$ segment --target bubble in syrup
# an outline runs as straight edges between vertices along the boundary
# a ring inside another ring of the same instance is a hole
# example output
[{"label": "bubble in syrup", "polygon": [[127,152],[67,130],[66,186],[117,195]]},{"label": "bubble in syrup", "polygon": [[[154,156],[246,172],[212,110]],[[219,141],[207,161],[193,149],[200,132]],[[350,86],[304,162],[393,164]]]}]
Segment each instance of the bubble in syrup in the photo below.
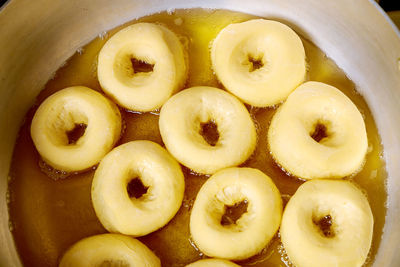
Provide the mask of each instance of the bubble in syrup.
[{"label": "bubble in syrup", "polygon": [[189,49],[189,45],[190,41],[188,37],[184,36],[179,36],[179,39],[185,50],[188,50]]},{"label": "bubble in syrup", "polygon": [[372,258],[372,253],[371,249],[370,249],[367,256],[365,261],[361,267],[366,267],[370,265]]},{"label": "bubble in syrup", "polygon": [[309,74],[311,67],[311,65],[309,61],[307,59],[305,63],[306,73],[306,80],[309,80],[310,78],[310,72]]},{"label": "bubble in syrup", "polygon": [[[124,109],[124,111],[130,113],[139,115],[144,113],[143,112],[137,111],[126,109]],[[152,112],[148,112],[151,113],[155,111],[150,111]]]},{"label": "bubble in syrup", "polygon": [[189,210],[191,210],[194,204],[194,200],[193,199],[189,199],[185,198],[183,201],[183,207]]},{"label": "bubble in syrup", "polygon": [[366,120],[366,116],[363,110],[360,108],[359,110],[362,117],[364,121]]},{"label": "bubble in syrup", "polygon": [[97,36],[102,40],[109,38],[108,37],[108,33],[106,31],[104,31],[102,32]]},{"label": "bubble in syrup", "polygon": [[160,110],[162,109],[159,108],[157,109],[156,109],[152,111],[148,112],[151,114],[156,115],[160,115]]},{"label": "bubble in syrup", "polygon": [[196,245],[192,238],[190,237],[189,236],[188,240],[191,246],[197,251],[199,256],[201,257],[205,256],[204,255]]},{"label": "bubble in syrup", "polygon": [[10,220],[9,219],[8,226],[10,232],[14,231],[15,227],[13,222]]},{"label": "bubble in syrup", "polygon": [[72,174],[67,172],[58,170],[49,165],[41,159],[39,161],[39,166],[41,171],[47,175],[47,176],[56,181],[57,180],[66,178]]},{"label": "bubble in syrup", "polygon": [[80,55],[82,55],[84,52],[84,48],[81,47],[77,49],[76,52]]},{"label": "bubble in syrup", "polygon": [[368,199],[369,199],[367,190],[360,185],[356,182],[353,180],[347,180],[350,181],[364,196]]},{"label": "bubble in syrup", "polygon": [[[213,46],[214,39],[213,39],[209,41],[208,46],[208,50],[209,48],[210,52]],[[216,74],[213,70],[213,74],[216,75]]]},{"label": "bubble in syrup", "polygon": [[68,61],[64,61],[60,66],[60,68],[66,67],[68,65]]},{"label": "bubble in syrup", "polygon": [[54,73],[52,73],[49,79],[50,80],[54,80],[56,78],[57,74],[55,71]]},{"label": "bubble in syrup", "polygon": [[373,151],[373,144],[372,143],[368,143],[367,153],[369,153]]},{"label": "bubble in syrup", "polygon": [[289,201],[292,196],[288,194],[281,194],[281,197],[284,205],[286,205]]},{"label": "bubble in syrup", "polygon": [[91,66],[91,75],[92,77],[97,79],[97,73],[98,61],[97,56],[96,58],[93,62]]},{"label": "bubble in syrup", "polygon": [[8,205],[11,201],[11,195],[9,190],[7,190],[6,195],[6,202]]},{"label": "bubble in syrup", "polygon": [[205,174],[199,173],[193,170],[190,170],[190,174],[198,177],[204,176],[203,177],[207,178],[211,177],[212,174]]},{"label": "bubble in syrup", "polygon": [[167,14],[170,15],[174,14],[175,10],[174,8],[168,8],[167,10]]},{"label": "bubble in syrup", "polygon": [[290,261],[289,256],[288,256],[286,251],[282,243],[280,242],[278,246],[278,252],[281,256],[281,261],[286,265],[284,266],[291,267],[295,267],[295,265]]}]

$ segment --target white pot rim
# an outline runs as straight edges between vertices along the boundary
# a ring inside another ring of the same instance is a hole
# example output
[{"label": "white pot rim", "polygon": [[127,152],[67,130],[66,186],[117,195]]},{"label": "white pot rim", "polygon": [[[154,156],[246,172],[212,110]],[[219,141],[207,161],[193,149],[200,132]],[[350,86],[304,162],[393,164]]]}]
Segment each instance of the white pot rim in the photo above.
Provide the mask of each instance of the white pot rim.
[{"label": "white pot rim", "polygon": [[87,43],[99,34],[134,18],[172,8],[187,8],[198,7],[231,9],[270,18],[276,18],[287,23],[304,36],[312,41],[337,63],[355,83],[359,92],[365,97],[375,118],[384,148],[384,154],[388,175],[388,194],[386,222],[380,247],[375,259],[374,266],[398,266],[400,262],[400,225],[396,222],[400,211],[400,163],[400,123],[396,121],[400,116],[400,32],[375,1],[353,0],[322,1],[318,0],[243,0],[155,0],[151,1],[141,0],[75,0],[63,1],[41,0],[13,0],[7,2],[0,10],[0,94],[0,193],[0,213],[4,215],[0,219],[0,238],[3,245],[0,251],[0,266],[20,266],[11,234],[8,227],[8,214],[6,196],[8,172],[15,140],[22,119],[38,93],[57,68],[80,47]]}]

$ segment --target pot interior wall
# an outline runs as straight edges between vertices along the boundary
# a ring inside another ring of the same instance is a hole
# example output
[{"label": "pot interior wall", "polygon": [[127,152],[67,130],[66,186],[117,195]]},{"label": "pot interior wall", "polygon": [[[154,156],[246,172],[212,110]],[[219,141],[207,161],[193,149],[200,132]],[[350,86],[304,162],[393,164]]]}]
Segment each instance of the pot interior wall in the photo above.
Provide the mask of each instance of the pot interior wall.
[{"label": "pot interior wall", "polygon": [[399,34],[373,2],[359,0],[351,1],[344,0],[330,1],[308,0],[299,1],[295,0],[282,1],[278,0],[254,0],[242,1],[206,0],[202,1],[164,0],[147,1],[143,0],[99,0],[95,2],[88,0],[54,1],[48,0],[11,0],[0,12],[0,44],[2,52],[0,56],[0,142],[0,194],[1,198],[0,205],[0,236],[3,245],[0,254],[0,266],[16,266],[20,265],[9,228],[6,196],[8,172],[14,144],[18,130],[25,113],[32,104],[36,96],[53,73],[80,47],[101,33],[132,19],[167,9],[199,7],[212,8],[224,8],[284,21],[301,34],[312,41],[339,65],[358,86],[358,90],[367,100],[374,115],[383,142],[388,174],[388,209],[383,238],[374,266],[399,266],[400,255],[395,253],[400,247],[400,225],[396,224],[396,217],[399,213],[400,203],[400,180],[396,179],[400,174],[400,123],[395,120],[400,117],[400,62],[400,39]]}]

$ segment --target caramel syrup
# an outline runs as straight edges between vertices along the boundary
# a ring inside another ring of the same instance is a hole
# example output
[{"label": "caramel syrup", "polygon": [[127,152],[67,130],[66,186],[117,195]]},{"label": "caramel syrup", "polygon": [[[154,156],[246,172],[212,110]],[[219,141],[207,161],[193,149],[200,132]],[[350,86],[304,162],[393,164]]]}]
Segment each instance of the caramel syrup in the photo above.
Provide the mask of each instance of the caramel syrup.
[{"label": "caramel syrup", "polygon": [[[21,128],[15,147],[10,173],[9,191],[10,195],[9,211],[11,220],[10,225],[21,260],[25,266],[56,266],[67,248],[84,237],[107,232],[96,217],[91,201],[91,182],[95,170],[70,175],[52,169],[42,163],[30,137],[30,126],[32,117],[39,104],[47,97],[55,92],[68,86],[83,85],[101,91],[96,74],[98,52],[109,37],[124,27],[122,26],[105,34],[101,35],[76,53],[56,73],[53,79],[48,82],[37,98],[36,104],[27,115]],[[339,88],[355,103],[364,116],[369,142],[369,150],[364,168],[352,178],[366,193],[374,215],[374,234],[368,265],[372,262],[381,241],[382,230],[385,222],[385,202],[387,197],[385,187],[386,175],[385,166],[382,156],[382,147],[376,126],[370,111],[363,97],[357,93],[355,84],[320,50],[307,40],[303,39],[308,62],[308,80],[321,81]],[[231,23],[240,22],[255,18],[251,15],[229,11],[196,9],[192,10],[180,10],[148,16],[127,24],[132,24],[138,21],[162,23],[179,35],[189,52],[190,73],[185,88],[197,85],[205,85],[223,88],[212,72],[209,53],[209,45],[221,29]],[[179,212],[165,227],[151,234],[139,238],[161,259],[163,266],[183,266],[205,256],[192,245],[189,230],[189,221],[190,211],[198,190],[208,177],[195,174],[183,166],[186,182],[185,197]],[[243,166],[258,168],[272,178],[279,189],[285,203],[303,181],[289,176],[276,165],[270,156],[267,145],[267,132],[271,118],[275,112],[275,108],[248,108],[258,127],[258,144],[254,154]],[[163,144],[159,133],[157,112],[140,114],[121,110],[126,127],[119,143],[143,139]],[[243,266],[279,266],[290,265],[284,253],[277,234],[268,247],[255,256],[239,263]]]}]

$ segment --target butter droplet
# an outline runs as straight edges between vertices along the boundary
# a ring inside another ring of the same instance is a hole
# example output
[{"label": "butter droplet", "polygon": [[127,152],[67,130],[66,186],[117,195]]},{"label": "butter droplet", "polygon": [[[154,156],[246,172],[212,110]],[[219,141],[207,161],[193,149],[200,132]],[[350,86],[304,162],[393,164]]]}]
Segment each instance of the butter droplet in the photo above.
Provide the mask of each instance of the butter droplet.
[{"label": "butter droplet", "polygon": [[370,174],[370,179],[375,179],[377,176],[377,170],[375,169],[376,170],[372,170]]},{"label": "butter droplet", "polygon": [[175,25],[179,26],[183,24],[183,19],[181,18],[178,18],[174,19],[174,21]]},{"label": "butter droplet", "polygon": [[65,206],[65,202],[62,200],[57,200],[56,202],[56,206],[59,207],[64,207]]}]

